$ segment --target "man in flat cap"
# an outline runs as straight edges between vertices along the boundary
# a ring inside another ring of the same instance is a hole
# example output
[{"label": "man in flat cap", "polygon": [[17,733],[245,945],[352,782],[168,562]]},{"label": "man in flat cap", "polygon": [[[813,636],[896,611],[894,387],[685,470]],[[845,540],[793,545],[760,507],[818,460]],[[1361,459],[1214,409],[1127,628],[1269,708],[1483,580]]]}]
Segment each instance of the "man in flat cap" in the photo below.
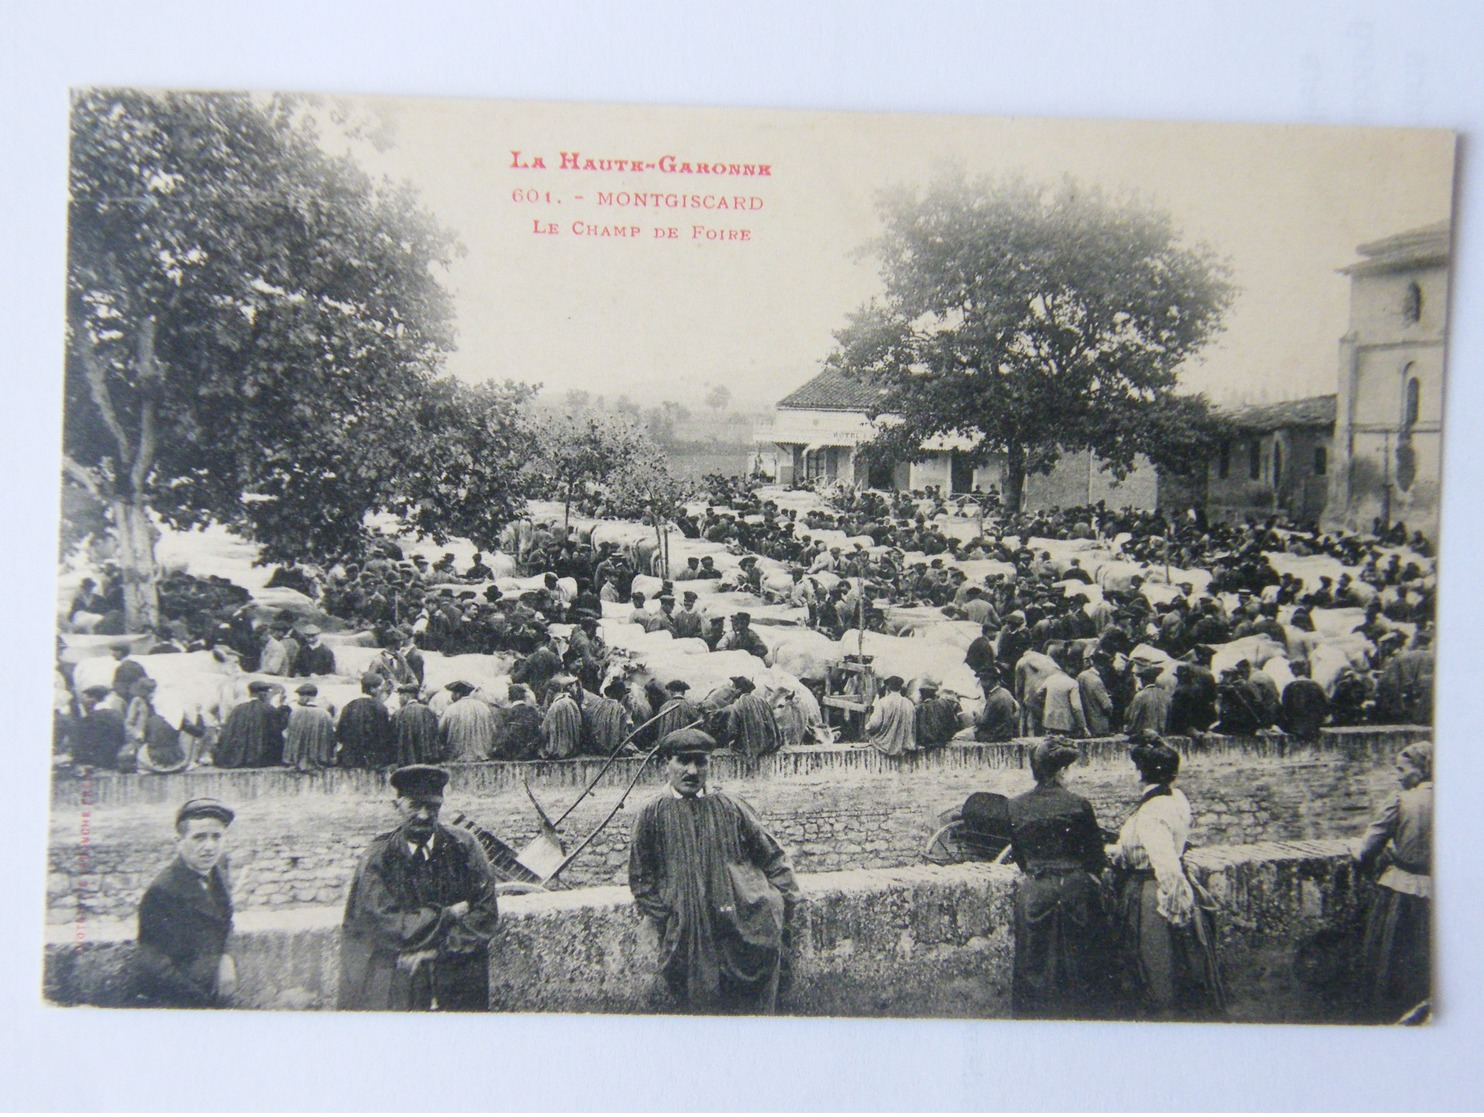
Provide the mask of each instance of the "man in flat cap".
[{"label": "man in flat cap", "polygon": [[488,948],[498,920],[495,879],[484,850],[468,832],[439,824],[438,818],[449,773],[425,764],[398,768],[390,778],[400,822],[397,829],[375,838],[357,866],[350,888],[342,927],[340,1009],[414,1011],[486,1011],[489,997]]},{"label": "man in flat cap", "polygon": [[696,728],[669,733],[659,744],[667,758],[668,790],[643,808],[636,819],[630,849],[629,881],[637,906],[655,932],[659,946],[659,974],[670,995],[687,1011],[768,1015],[776,1010],[777,998],[788,977],[795,913],[802,899],[788,856],[745,801],[706,785],[714,739]]},{"label": "man in flat cap", "polygon": [[321,631],[317,625],[306,624],[299,627],[299,632],[303,639],[294,660],[292,673],[296,676],[328,675],[336,673],[333,650],[320,641]]},{"label": "man in flat cap", "polygon": [[233,909],[225,859],[226,833],[235,813],[217,800],[200,798],[185,802],[175,816],[175,857],[147,888],[138,910],[138,941],[132,964],[136,1004],[152,1007],[219,1007],[230,1003],[236,988],[236,966],[226,947],[232,929]]},{"label": "man in flat cap", "polygon": [[719,650],[734,650],[745,651],[761,659],[766,659],[770,649],[751,627],[751,614],[743,611],[733,615],[731,623],[732,630],[721,643]]}]

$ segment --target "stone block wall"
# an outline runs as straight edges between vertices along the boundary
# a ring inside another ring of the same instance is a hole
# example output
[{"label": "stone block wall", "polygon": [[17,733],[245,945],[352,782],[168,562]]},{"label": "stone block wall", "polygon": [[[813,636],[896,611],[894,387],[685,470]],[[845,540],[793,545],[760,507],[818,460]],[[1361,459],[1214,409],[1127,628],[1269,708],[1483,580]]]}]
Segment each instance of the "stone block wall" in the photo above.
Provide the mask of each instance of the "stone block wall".
[{"label": "stone block wall", "polygon": [[[1012,903],[1018,874],[1012,867],[972,864],[805,874],[799,878],[808,900],[800,926],[795,983],[781,1007],[794,1015],[998,1018],[1008,1016],[1013,949]],[[1343,983],[1305,964],[1314,935],[1353,923],[1360,890],[1341,842],[1306,842],[1212,848],[1192,857],[1191,868],[1220,902],[1221,957],[1235,1020],[1251,1022],[1322,1022],[1354,1018]],[[624,888],[600,887],[506,898],[491,964],[491,1006],[500,1011],[627,1012],[674,1011],[653,980],[654,944]],[[243,1008],[330,1008],[336,1003],[339,910],[313,904],[291,912],[241,914],[232,948],[238,963]],[[128,925],[95,928],[100,937],[79,944],[58,928],[47,948],[44,994],[56,1004],[127,1004]]]},{"label": "stone block wall", "polygon": [[[332,772],[303,778],[270,770],[157,776],[127,776],[58,783],[53,805],[48,878],[48,922],[64,924],[130,917],[151,878],[170,858],[175,806],[191,796],[212,793],[240,812],[231,832],[234,895],[240,912],[342,902],[357,858],[372,837],[396,825],[382,773]],[[867,749],[810,748],[755,760],[721,756],[713,762],[712,782],[749,800],[805,873],[917,865],[943,811],[980,789],[1015,795],[1033,785],[1028,769],[1029,742],[994,745],[963,744],[907,760],[892,760]],[[1355,836],[1393,792],[1392,759],[1401,746],[1429,735],[1421,730],[1362,730],[1328,735],[1317,745],[1297,746],[1280,738],[1211,738],[1185,743],[1181,783],[1195,810],[1194,845],[1210,845]],[[600,770],[597,762],[573,762],[455,766],[444,818],[463,811],[517,850],[537,834],[536,816],[523,785],[523,776],[554,818]],[[1116,829],[1135,804],[1139,788],[1124,740],[1083,742],[1086,763],[1071,770],[1070,785],[1091,800],[1103,825]],[[608,825],[561,876],[572,887],[626,884],[628,838],[635,810],[660,791],[662,774],[652,765]],[[638,762],[616,764],[561,828],[570,849],[594,830],[619,802]],[[85,782],[106,790],[88,794]]]}]

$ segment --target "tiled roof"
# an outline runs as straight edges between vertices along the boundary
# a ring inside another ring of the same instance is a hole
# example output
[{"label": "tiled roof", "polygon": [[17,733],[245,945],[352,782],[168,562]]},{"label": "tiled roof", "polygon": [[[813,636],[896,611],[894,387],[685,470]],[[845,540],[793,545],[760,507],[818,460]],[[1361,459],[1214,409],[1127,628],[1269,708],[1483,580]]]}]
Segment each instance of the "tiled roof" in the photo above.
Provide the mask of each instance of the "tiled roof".
[{"label": "tiled roof", "polygon": [[1218,409],[1218,415],[1237,427],[1252,431],[1271,431],[1286,428],[1308,428],[1333,426],[1336,414],[1336,394],[1323,395],[1268,404],[1248,405]]},{"label": "tiled roof", "polygon": [[784,408],[833,410],[865,412],[878,402],[881,390],[868,381],[855,377],[848,377],[837,369],[827,368],[811,380],[778,402],[777,407]]}]

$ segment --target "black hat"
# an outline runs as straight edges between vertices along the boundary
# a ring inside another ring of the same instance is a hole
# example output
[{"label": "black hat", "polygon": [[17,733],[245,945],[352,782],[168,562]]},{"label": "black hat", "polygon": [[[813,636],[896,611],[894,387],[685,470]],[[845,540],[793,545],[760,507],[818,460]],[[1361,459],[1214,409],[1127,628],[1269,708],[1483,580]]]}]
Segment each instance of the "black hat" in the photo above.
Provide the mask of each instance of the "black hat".
[{"label": "black hat", "polygon": [[396,689],[398,693],[409,694],[416,694],[420,693],[420,684],[413,682],[406,682],[398,685]]},{"label": "black hat", "polygon": [[98,684],[85,688],[82,692],[83,696],[101,699],[112,693],[112,688],[106,685]]},{"label": "black hat", "polygon": [[899,691],[904,687],[905,683],[901,676],[893,675],[888,677],[882,682],[885,689],[893,691]]},{"label": "black hat", "polygon": [[304,683],[296,688],[296,693],[301,695],[314,696],[318,694],[318,687],[312,683]]},{"label": "black hat", "polygon": [[746,693],[753,692],[756,688],[752,680],[744,676],[733,676],[730,680],[735,687]]},{"label": "black hat", "polygon": [[249,683],[247,688],[250,693],[255,694],[266,693],[272,690],[274,685],[265,681],[259,680],[254,680]]},{"label": "black hat", "polygon": [[751,614],[745,611],[741,611],[734,614],[732,620],[736,623],[745,623],[750,624],[752,619]]},{"label": "black hat", "polygon": [[664,685],[667,691],[679,693],[690,689],[690,684],[681,679],[675,679]]},{"label": "black hat", "polygon": [[400,768],[393,772],[390,778],[391,785],[402,797],[441,797],[449,779],[449,774],[446,770],[432,765],[415,764]]},{"label": "black hat", "polygon": [[658,747],[663,755],[672,756],[694,753],[709,753],[718,747],[718,743],[713,737],[697,728],[687,728],[674,731],[661,740]]},{"label": "black hat", "polygon": [[183,804],[176,813],[176,824],[178,828],[185,821],[196,818],[216,818],[225,825],[230,825],[236,814],[224,804],[213,798],[194,798]]},{"label": "black hat", "polygon": [[603,693],[606,697],[613,698],[620,698],[626,695],[627,689],[624,683],[618,679],[614,679],[607,684],[603,689]]},{"label": "black hat", "polygon": [[457,680],[446,685],[445,689],[455,694],[468,694],[473,692],[474,687],[466,681],[461,680]]},{"label": "black hat", "polygon": [[1002,794],[986,792],[974,792],[966,800],[960,812],[960,818],[966,828],[979,836],[994,838],[1008,838],[1010,831],[1009,799]]}]

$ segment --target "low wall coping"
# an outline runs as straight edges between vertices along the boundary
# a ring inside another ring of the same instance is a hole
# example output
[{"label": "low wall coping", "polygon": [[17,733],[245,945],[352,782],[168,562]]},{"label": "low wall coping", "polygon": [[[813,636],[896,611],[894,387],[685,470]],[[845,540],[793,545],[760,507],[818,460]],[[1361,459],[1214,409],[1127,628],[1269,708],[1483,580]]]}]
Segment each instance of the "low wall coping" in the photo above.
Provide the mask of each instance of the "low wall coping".
[{"label": "low wall coping", "polygon": [[[264,797],[290,798],[302,795],[378,798],[387,795],[387,771],[338,768],[303,774],[282,769],[203,769],[167,774],[97,772],[82,778],[54,772],[51,791],[53,808],[173,803],[204,795],[238,803]],[[721,752],[712,760],[713,779],[726,781],[787,778],[824,771],[904,774],[925,769],[1028,768],[1030,752],[1039,739],[1024,738],[1000,743],[955,742],[941,748],[891,758],[863,745],[792,746],[756,759]],[[1187,760],[1228,757],[1289,758],[1357,758],[1381,751],[1389,755],[1410,744],[1434,739],[1430,726],[1361,726],[1322,730],[1318,741],[1302,742],[1277,732],[1251,737],[1212,735],[1167,738]],[[558,761],[498,761],[448,764],[453,791],[467,794],[517,789],[526,781],[538,787],[584,787],[598,777],[605,759],[585,757]],[[1123,736],[1079,740],[1086,765],[1128,764],[1129,739]],[[626,786],[643,762],[641,758],[619,758],[602,776],[599,787]],[[638,786],[654,786],[663,781],[663,768],[653,763],[640,777]]]},{"label": "low wall coping", "polygon": [[[949,865],[922,864],[897,868],[854,869],[796,875],[806,899],[871,892],[920,885],[947,885],[978,882],[1011,886],[1020,873],[1015,866],[976,862]],[[1349,856],[1353,844],[1345,840],[1277,841],[1193,849],[1186,854],[1187,865],[1201,873],[1220,871],[1246,864],[1325,860]],[[522,921],[573,911],[610,912],[634,906],[628,887],[608,885],[500,897],[501,922]],[[314,932],[337,929],[343,917],[343,904],[305,904],[291,908],[259,909],[237,912],[234,918],[234,935]],[[134,941],[137,930],[134,920],[88,920],[84,923],[48,924],[45,943],[51,948],[81,943],[91,946]]]}]

